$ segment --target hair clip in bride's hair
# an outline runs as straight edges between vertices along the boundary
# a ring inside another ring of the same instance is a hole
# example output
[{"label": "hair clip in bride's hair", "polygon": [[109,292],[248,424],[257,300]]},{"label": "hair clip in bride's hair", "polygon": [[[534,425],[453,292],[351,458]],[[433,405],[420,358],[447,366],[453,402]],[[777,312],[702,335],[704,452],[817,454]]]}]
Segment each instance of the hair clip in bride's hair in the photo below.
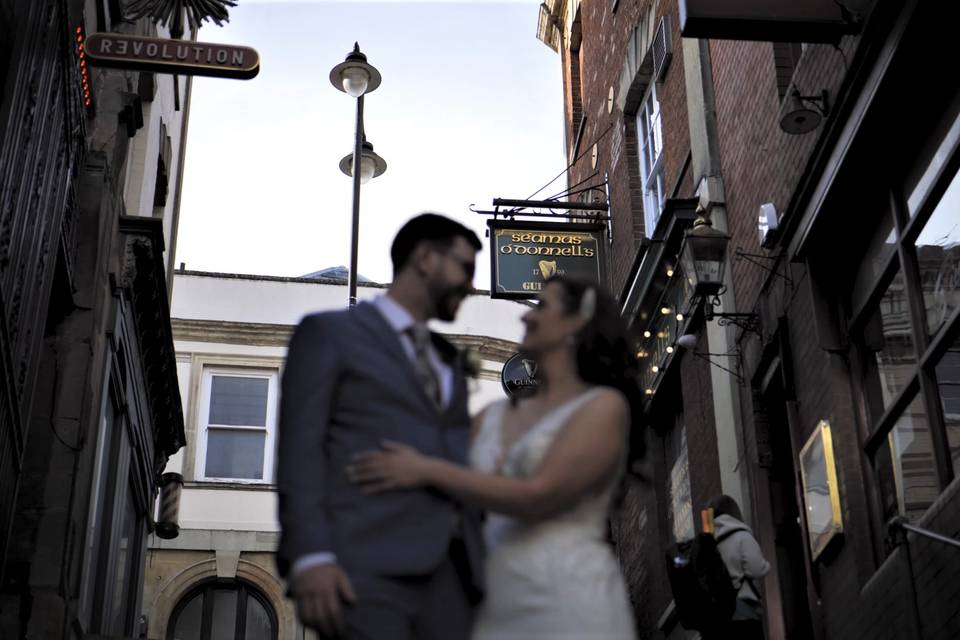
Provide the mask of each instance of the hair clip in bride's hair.
[{"label": "hair clip in bride's hair", "polygon": [[597,294],[595,287],[588,287],[584,292],[580,302],[579,313],[587,319],[592,319],[596,310]]}]

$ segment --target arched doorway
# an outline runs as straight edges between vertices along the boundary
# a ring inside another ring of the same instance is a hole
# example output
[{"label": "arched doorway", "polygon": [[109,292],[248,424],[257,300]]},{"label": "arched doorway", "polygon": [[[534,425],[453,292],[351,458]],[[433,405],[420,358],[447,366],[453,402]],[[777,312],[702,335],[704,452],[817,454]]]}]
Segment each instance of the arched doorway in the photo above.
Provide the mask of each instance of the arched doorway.
[{"label": "arched doorway", "polygon": [[192,590],[178,602],[171,616],[166,636],[167,640],[277,640],[277,619],[272,607],[260,592],[248,584],[238,581],[210,581],[202,584]]}]

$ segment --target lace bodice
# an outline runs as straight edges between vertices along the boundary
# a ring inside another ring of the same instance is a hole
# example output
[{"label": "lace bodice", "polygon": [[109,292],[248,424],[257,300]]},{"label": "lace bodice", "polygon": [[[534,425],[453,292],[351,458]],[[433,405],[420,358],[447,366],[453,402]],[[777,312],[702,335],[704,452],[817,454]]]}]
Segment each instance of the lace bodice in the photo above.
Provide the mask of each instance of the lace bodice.
[{"label": "lace bodice", "polygon": [[[541,521],[530,522],[497,514],[489,513],[483,527],[488,550],[485,569],[486,595],[472,633],[473,640],[635,640],[634,624],[625,586],[618,564],[605,540],[607,511],[618,478],[614,477],[604,488],[585,495],[574,505]],[[508,404],[506,400],[489,407],[469,453],[471,466],[482,471],[514,477],[531,477],[537,473],[552,444],[574,414],[598,392],[600,388],[593,388],[546,413],[503,452],[503,420]]]},{"label": "lace bodice", "polygon": [[[469,453],[470,465],[477,470],[514,477],[531,477],[536,473],[553,442],[579,408],[596,395],[601,387],[594,387],[556,407],[542,417],[504,451],[502,433],[504,416],[510,401],[504,400],[489,407]],[[487,544],[491,551],[507,541],[522,544],[523,539],[536,534],[540,545],[544,544],[543,536],[550,537],[602,540],[606,532],[606,521],[609,504],[616,480],[600,491],[586,496],[575,506],[544,521],[533,524],[526,524],[517,519],[497,514],[489,514],[484,529]]]}]

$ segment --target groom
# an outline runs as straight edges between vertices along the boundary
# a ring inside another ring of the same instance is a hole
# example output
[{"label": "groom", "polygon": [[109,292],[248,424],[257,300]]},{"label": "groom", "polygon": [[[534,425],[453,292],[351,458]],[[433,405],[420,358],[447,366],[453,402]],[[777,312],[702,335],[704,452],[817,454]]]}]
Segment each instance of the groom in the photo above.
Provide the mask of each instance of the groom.
[{"label": "groom", "polygon": [[395,279],[385,294],[344,311],[319,313],[302,319],[291,340],[282,381],[277,470],[281,535],[277,556],[279,572],[287,579],[301,622],[328,637],[347,637],[352,640],[409,639],[455,640],[469,634],[473,605],[481,594],[482,550],[477,513],[433,491],[419,490],[366,495],[347,479],[346,467],[354,453],[378,447],[384,438],[408,444],[427,454],[465,463],[469,426],[466,385],[460,355],[451,344],[425,327],[429,318],[452,321],[462,301],[472,290],[475,258],[482,244],[472,231],[447,217],[428,213],[413,218],[400,229],[391,248]]}]

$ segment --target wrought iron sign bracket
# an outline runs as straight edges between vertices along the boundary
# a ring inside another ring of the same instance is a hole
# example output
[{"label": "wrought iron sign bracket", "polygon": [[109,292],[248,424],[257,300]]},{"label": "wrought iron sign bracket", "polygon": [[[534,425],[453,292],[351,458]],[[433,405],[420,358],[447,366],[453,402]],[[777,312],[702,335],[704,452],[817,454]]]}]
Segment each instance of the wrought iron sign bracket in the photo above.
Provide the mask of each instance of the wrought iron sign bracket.
[{"label": "wrought iron sign bracket", "polygon": [[727,326],[731,325],[739,327],[743,332],[752,332],[762,340],[763,337],[760,322],[759,315],[755,313],[717,312],[713,311],[713,308],[720,305],[719,297],[715,296],[710,300],[704,300],[704,318],[707,323],[716,319],[719,326]]},{"label": "wrought iron sign bracket", "polygon": [[744,251],[738,247],[735,251],[735,261],[744,260],[759,267],[777,277],[781,278],[786,282],[788,286],[792,287],[794,283],[789,274],[781,273],[760,261],[774,262],[780,259],[782,255],[769,256],[769,255],[749,253]]},{"label": "wrought iron sign bracket", "polygon": [[[470,211],[482,215],[492,216],[494,218],[514,219],[518,216],[525,217],[559,218],[586,221],[606,221],[610,220],[608,203],[593,203],[571,202],[555,200],[523,200],[495,198],[493,202],[494,210],[484,210],[476,209],[474,203],[469,206]],[[525,211],[525,209],[546,209],[550,212],[534,211]],[[566,213],[556,213],[554,209],[566,211]],[[510,207],[506,210],[501,210],[501,207]],[[603,214],[591,213],[587,212],[603,212]]]},{"label": "wrought iron sign bracket", "polygon": [[741,386],[745,383],[743,375],[738,371],[732,369],[720,364],[711,358],[714,357],[728,357],[736,355],[734,354],[711,353],[692,351],[692,355],[706,361],[710,364],[732,375],[738,382]]}]

